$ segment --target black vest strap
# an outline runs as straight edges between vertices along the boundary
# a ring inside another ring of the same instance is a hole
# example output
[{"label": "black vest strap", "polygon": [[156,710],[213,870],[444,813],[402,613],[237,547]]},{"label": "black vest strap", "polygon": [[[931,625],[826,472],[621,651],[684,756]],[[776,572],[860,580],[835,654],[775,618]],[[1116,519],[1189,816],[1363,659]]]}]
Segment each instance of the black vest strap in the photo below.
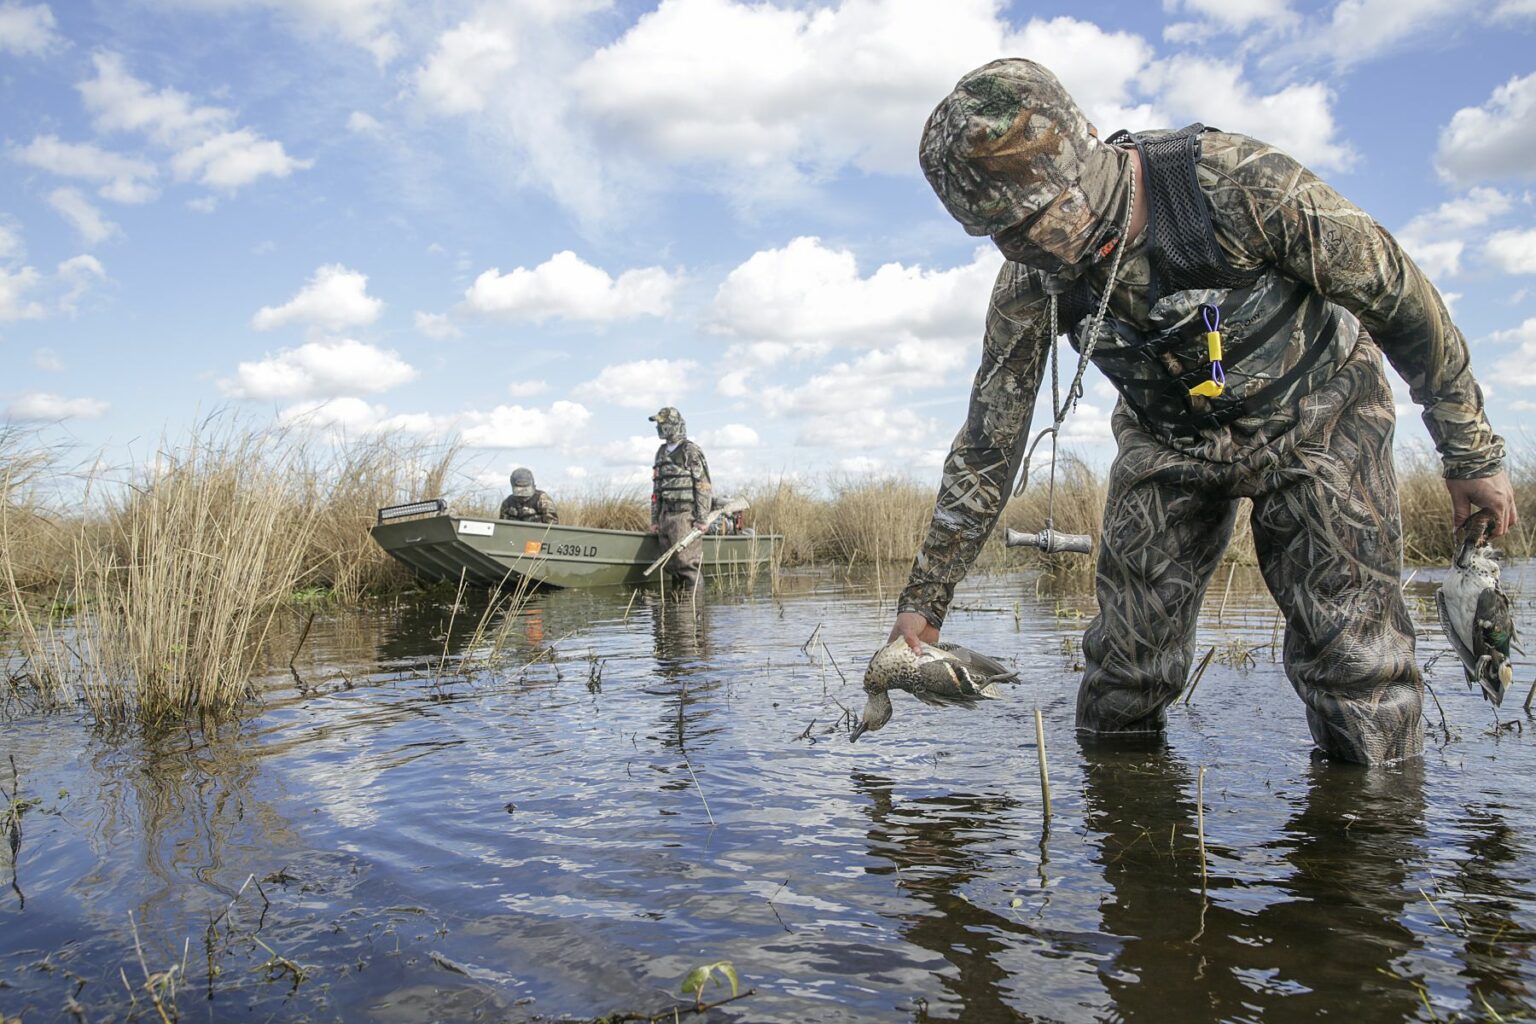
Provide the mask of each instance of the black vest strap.
[{"label": "black vest strap", "polygon": [[1218,288],[1231,289],[1253,284],[1259,274],[1234,271],[1216,240],[1212,210],[1199,183],[1196,168],[1200,156],[1201,136],[1209,129],[1197,122],[1175,132],[1150,138],[1137,135],[1130,136],[1143,157],[1147,173],[1146,192],[1149,202],[1149,255],[1153,272],[1151,301],[1162,295],[1183,290]]}]

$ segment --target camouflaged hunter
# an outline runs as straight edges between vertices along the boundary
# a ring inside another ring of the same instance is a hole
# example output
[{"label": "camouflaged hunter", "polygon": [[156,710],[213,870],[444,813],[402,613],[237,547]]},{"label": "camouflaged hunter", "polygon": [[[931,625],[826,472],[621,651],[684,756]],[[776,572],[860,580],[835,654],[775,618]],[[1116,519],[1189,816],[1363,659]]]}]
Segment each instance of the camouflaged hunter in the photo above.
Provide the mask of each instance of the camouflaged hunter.
[{"label": "camouflaged hunter", "polygon": [[[657,451],[653,466],[652,523],[664,549],[674,544],[708,517],[712,508],[712,488],[707,462],[701,449],[687,437],[686,423],[676,407],[664,407],[649,419],[655,423],[658,435],[663,441]],[[700,579],[699,565],[702,558],[702,540],[696,540],[675,553],[666,564],[666,571],[688,587],[696,587]]]},{"label": "camouflaged hunter", "polygon": [[[990,234],[1008,259],[995,281],[968,415],[946,459],[933,521],[898,605],[939,628],[955,590],[995,525],[1020,466],[1053,334],[1063,330],[1120,392],[1112,424],[1119,451],[1112,467],[1097,564],[1098,615],[1087,630],[1076,720],[1083,736],[1157,735],[1189,672],[1201,599],[1231,534],[1239,497],[1253,499],[1252,532],[1266,582],[1286,618],[1285,663],[1320,749],[1342,760],[1377,763],[1422,751],[1422,683],[1414,657],[1414,631],[1400,591],[1401,539],[1392,447],[1395,405],[1381,365],[1383,352],[1409,384],[1451,481],[1502,476],[1503,442],[1489,427],[1464,340],[1432,284],[1384,229],[1290,157],[1257,140],[1200,126],[1099,139],[1052,74],[1029,61],[1005,59],[968,74],[931,115],[920,143],[922,168],[944,204],[970,234]],[[1146,196],[1146,227],[1130,238],[1138,184]]]},{"label": "camouflaged hunter", "polygon": [[519,468],[510,475],[511,493],[502,503],[499,512],[499,519],[524,522],[539,522],[547,524],[558,524],[558,515],[555,505],[546,492],[536,488],[533,473],[529,469]]}]

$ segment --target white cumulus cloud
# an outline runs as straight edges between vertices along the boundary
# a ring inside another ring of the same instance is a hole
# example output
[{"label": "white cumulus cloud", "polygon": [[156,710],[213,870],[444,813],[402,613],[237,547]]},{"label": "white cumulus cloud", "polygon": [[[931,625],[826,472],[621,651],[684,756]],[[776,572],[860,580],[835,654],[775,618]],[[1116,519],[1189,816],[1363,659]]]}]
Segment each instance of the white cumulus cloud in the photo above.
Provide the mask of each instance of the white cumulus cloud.
[{"label": "white cumulus cloud", "polygon": [[1156,63],[1143,79],[1159,91],[1159,103],[1181,121],[1201,120],[1227,131],[1250,135],[1276,146],[1316,170],[1344,170],[1357,160],[1352,146],[1338,138],[1338,126],[1332,112],[1332,90],[1320,83],[1296,83],[1268,94],[1257,92],[1241,75],[1241,66],[1229,61],[1182,55]]},{"label": "white cumulus cloud", "polygon": [[699,436],[699,443],[708,448],[737,449],[756,448],[761,442],[757,431],[747,425],[731,423],[714,430],[706,431]]},{"label": "white cumulus cloud", "polygon": [[516,405],[501,405],[487,412],[468,412],[460,417],[462,439],[468,447],[493,449],[556,448],[568,447],[580,438],[592,415],[583,405],[567,401],[556,401],[546,409],[532,408]]},{"label": "white cumulus cloud", "polygon": [[508,396],[514,398],[529,398],[542,394],[550,388],[546,380],[540,379],[510,381],[507,387]]},{"label": "white cumulus cloud", "polygon": [[6,268],[0,266],[0,322],[43,318],[47,313],[46,307],[40,302],[28,296],[36,288],[41,280],[41,276],[33,267]]},{"label": "white cumulus cloud", "polygon": [[56,31],[56,21],[48,4],[26,4],[7,2],[0,4],[0,51],[22,56],[43,54],[64,43]]},{"label": "white cumulus cloud", "polygon": [[378,119],[363,111],[354,111],[349,114],[347,121],[347,130],[355,134],[372,137],[381,137],[384,133],[384,129],[382,124]]},{"label": "white cumulus cloud", "polygon": [[212,11],[259,9],[272,11],[303,36],[326,43],[339,39],[368,51],[381,67],[398,55],[401,43],[392,25],[397,16],[410,13],[402,0],[158,0],[160,4]]},{"label": "white cumulus cloud", "polygon": [[355,396],[344,396],[295,402],[278,412],[277,422],[281,425],[317,433],[344,437],[375,433],[430,435],[445,435],[453,430],[453,418],[424,413],[389,414],[386,407]]},{"label": "white cumulus cloud", "polygon": [[[940,271],[888,262],[864,277],[851,250],[827,248],[817,237],[803,236],[780,249],[761,250],[731,271],[716,292],[712,310],[713,328],[721,333],[760,341],[872,346],[904,339],[973,339],[980,336],[990,289],[1002,259],[990,246],[978,249],[972,263]],[[757,353],[766,358],[791,354],[788,348],[766,348]]]},{"label": "white cumulus cloud", "polygon": [[251,129],[237,126],[234,111],[220,107],[197,104],[190,96],[172,88],[156,90],[128,72],[124,59],[116,53],[100,52],[93,56],[94,76],[76,85],[97,128],[102,131],[136,133],[171,151],[171,169],[178,180],[196,182],[228,193],[266,176],[285,177],[295,170],[312,166],[312,161],[291,158],[280,143],[270,140]]},{"label": "white cumulus cloud", "polygon": [[510,32],[498,26],[467,20],[441,35],[434,51],[413,76],[416,93],[429,105],[443,113],[461,114],[482,111],[491,96],[495,94],[503,75],[516,64],[517,49]]},{"label": "white cumulus cloud", "polygon": [[417,331],[427,337],[437,340],[444,340],[462,335],[461,331],[446,314],[436,314],[417,311],[414,315],[414,323]]},{"label": "white cumulus cloud", "polygon": [[62,290],[57,303],[60,311],[69,314],[74,312],[80,299],[96,284],[106,280],[105,268],[95,257],[88,254],[81,254],[61,262],[57,269],[57,279]]},{"label": "white cumulus cloud", "polygon": [[1435,163],[1440,174],[1449,180],[1466,183],[1507,178],[1531,178],[1536,172],[1536,72],[1522,77],[1515,77],[1496,89],[1483,105],[1459,109],[1441,131]]},{"label": "white cumulus cloud", "polygon": [[496,267],[480,274],[466,293],[464,304],[472,312],[540,322],[553,318],[602,322],[630,319],[641,316],[665,316],[670,312],[672,297],[680,280],[659,267],[626,270],[616,279],[569,251],[561,251],[533,269],[519,267],[504,275]]},{"label": "white cumulus cloud", "polygon": [[320,397],[334,397],[382,392],[408,382],[416,376],[416,371],[397,354],[351,339],[311,342],[294,349],[288,349],[258,361],[239,363],[234,379],[219,382],[225,393],[237,398],[288,401]]},{"label": "white cumulus cloud", "polygon": [[597,377],[578,386],[574,392],[598,402],[627,408],[655,410],[665,405],[675,405],[678,398],[692,390],[699,372],[698,364],[689,360],[652,359],[634,361],[607,366],[600,371]]},{"label": "white cumulus cloud", "polygon": [[1499,344],[1516,343],[1516,349],[1502,358],[1495,365],[1495,375],[1493,379],[1503,384],[1515,387],[1525,387],[1536,386],[1536,317],[1526,319],[1519,327],[1494,333],[1489,340]]},{"label": "white cumulus cloud", "polygon": [[119,234],[119,227],[111,221],[77,189],[70,187],[56,189],[48,195],[48,204],[73,227],[86,247],[93,247]]},{"label": "white cumulus cloud", "polygon": [[24,257],[26,250],[24,241],[20,229],[6,217],[0,216],[0,264],[4,264]]},{"label": "white cumulus cloud", "polygon": [[1494,233],[1486,243],[1485,253],[1491,262],[1503,272],[1511,274],[1536,274],[1536,228],[1520,230],[1505,230]]},{"label": "white cumulus cloud", "polygon": [[21,395],[11,403],[7,410],[7,417],[13,421],[34,422],[46,422],[70,419],[94,419],[104,415],[110,406],[107,402],[91,398],[69,398],[46,392],[29,392]]},{"label": "white cumulus cloud", "polygon": [[297,169],[304,169],[313,165],[313,161],[294,159],[287,154],[281,143],[264,138],[249,128],[222,132],[174,154],[171,160],[172,171],[178,180],[195,182],[209,187],[230,192],[250,184],[265,176],[285,178]]},{"label": "white cumulus cloud", "polygon": [[69,177],[100,184],[99,196],[119,203],[144,203],[156,197],[159,193],[152,183],[158,172],[152,163],[112,152],[90,143],[67,142],[52,134],[36,136],[29,144],[12,148],[12,156],[21,162],[63,177]]},{"label": "white cumulus cloud", "polygon": [[367,294],[367,275],[338,264],[320,266],[306,285],[286,303],[280,306],[262,308],[253,316],[252,325],[256,330],[268,330],[298,323],[321,329],[337,331],[374,322],[383,308],[383,301]]},{"label": "white cumulus cloud", "polygon": [[993,0],[952,0],[943,4],[887,0],[851,0],[820,6],[709,0],[664,0],[616,41],[591,56],[572,76],[583,107],[601,120],[604,135],[668,160],[718,162],[766,171],[769,178],[801,170],[818,175],[849,164],[865,170],[910,173],[915,165],[914,145],[929,111],[963,73],[1003,53],[1036,56],[1058,69],[1091,116],[1114,120],[1126,102],[1129,84],[1151,55],[1151,48],[1134,34],[1106,32],[1090,23],[1070,18],[1031,21],[1019,32],[1002,19]]},{"label": "white cumulus cloud", "polygon": [[1470,236],[1482,234],[1486,225],[1508,213],[1514,207],[1514,199],[1495,189],[1483,187],[1470,190],[1467,194],[1443,203],[1436,209],[1416,216],[1396,234],[1398,239],[1418,264],[1433,278],[1454,276],[1461,271],[1461,260]]},{"label": "white cumulus cloud", "polygon": [[1288,0],[1163,0],[1165,12],[1198,18],[1225,31],[1239,32],[1259,26],[1287,25],[1294,22],[1297,16],[1291,8]]}]

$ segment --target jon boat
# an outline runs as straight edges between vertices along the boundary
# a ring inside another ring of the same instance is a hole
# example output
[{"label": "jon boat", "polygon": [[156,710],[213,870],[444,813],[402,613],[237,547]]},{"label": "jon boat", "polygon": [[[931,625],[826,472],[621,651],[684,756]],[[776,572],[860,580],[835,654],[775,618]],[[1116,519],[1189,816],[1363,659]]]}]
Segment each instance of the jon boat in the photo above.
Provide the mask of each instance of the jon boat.
[{"label": "jon boat", "polygon": [[[458,582],[461,577],[471,584],[488,587],[517,582],[519,577],[547,586],[577,588],[633,584],[659,580],[664,568],[645,577],[644,570],[664,551],[655,535],[643,532],[462,517],[451,514],[443,498],[382,508],[370,534],[383,549],[426,581]],[[703,537],[702,573],[706,576],[747,576],[768,566],[783,536],[762,534],[710,535]]]}]

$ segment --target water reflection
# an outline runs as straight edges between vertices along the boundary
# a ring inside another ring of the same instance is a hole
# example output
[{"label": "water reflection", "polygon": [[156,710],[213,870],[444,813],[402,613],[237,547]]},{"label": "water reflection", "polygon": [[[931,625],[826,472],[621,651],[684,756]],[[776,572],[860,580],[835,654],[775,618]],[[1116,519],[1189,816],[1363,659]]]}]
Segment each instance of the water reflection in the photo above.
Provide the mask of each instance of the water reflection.
[{"label": "water reflection", "polygon": [[[926,906],[921,913],[908,915],[901,928],[903,938],[949,962],[952,969],[943,971],[939,979],[959,1019],[970,1021],[1016,1021],[1029,1020],[1007,1003],[1006,994],[1017,981],[1002,965],[1009,947],[1008,933],[1025,930],[1016,922],[978,906],[964,896],[964,887],[991,872],[987,857],[998,823],[1018,807],[1008,798],[955,794],[930,796],[899,802],[893,797],[893,779],[859,772],[853,775],[853,786],[865,798],[864,809],[870,823],[867,838],[870,855],[889,864],[866,868],[872,874],[895,873],[903,890]],[[948,1007],[919,1003],[915,1021],[952,1019],[941,1015]]]},{"label": "water reflection", "polygon": [[1455,832],[1465,837],[1465,847],[1450,861],[1448,873],[1435,879],[1430,895],[1436,900],[1461,944],[1462,973],[1494,1012],[1516,1019],[1532,1006],[1532,987],[1519,968],[1532,962],[1536,935],[1521,907],[1528,906],[1532,872],[1528,849],[1522,862],[1521,837],[1498,809],[1468,805],[1455,823]]},{"label": "water reflection", "polygon": [[[1278,837],[1264,844],[1282,870],[1268,886],[1244,877],[1245,851],[1208,842],[1209,879],[1202,881],[1195,802],[1196,772],[1175,755],[1140,756],[1087,751],[1084,824],[1098,837],[1102,870],[1112,895],[1101,905],[1104,931],[1120,937],[1120,946],[1103,970],[1103,982],[1120,1020],[1167,1021],[1171,1004],[1186,1020],[1307,1019],[1353,1006],[1355,1019],[1401,1020],[1419,1007],[1419,993],[1393,967],[1421,943],[1400,920],[1424,861],[1424,804],[1422,768],[1369,769],[1314,762],[1296,810]],[[1217,803],[1208,789],[1207,808]]]},{"label": "water reflection", "polygon": [[[652,621],[655,682],[645,691],[659,699],[656,705],[657,724],[650,737],[665,747],[687,755],[722,728],[711,721],[721,712],[715,695],[722,685],[719,675],[711,670],[713,652],[710,637],[711,610],[704,601],[681,601],[665,596],[647,597]],[[686,788],[698,766],[678,764],[674,776],[661,787],[669,790]]]}]

